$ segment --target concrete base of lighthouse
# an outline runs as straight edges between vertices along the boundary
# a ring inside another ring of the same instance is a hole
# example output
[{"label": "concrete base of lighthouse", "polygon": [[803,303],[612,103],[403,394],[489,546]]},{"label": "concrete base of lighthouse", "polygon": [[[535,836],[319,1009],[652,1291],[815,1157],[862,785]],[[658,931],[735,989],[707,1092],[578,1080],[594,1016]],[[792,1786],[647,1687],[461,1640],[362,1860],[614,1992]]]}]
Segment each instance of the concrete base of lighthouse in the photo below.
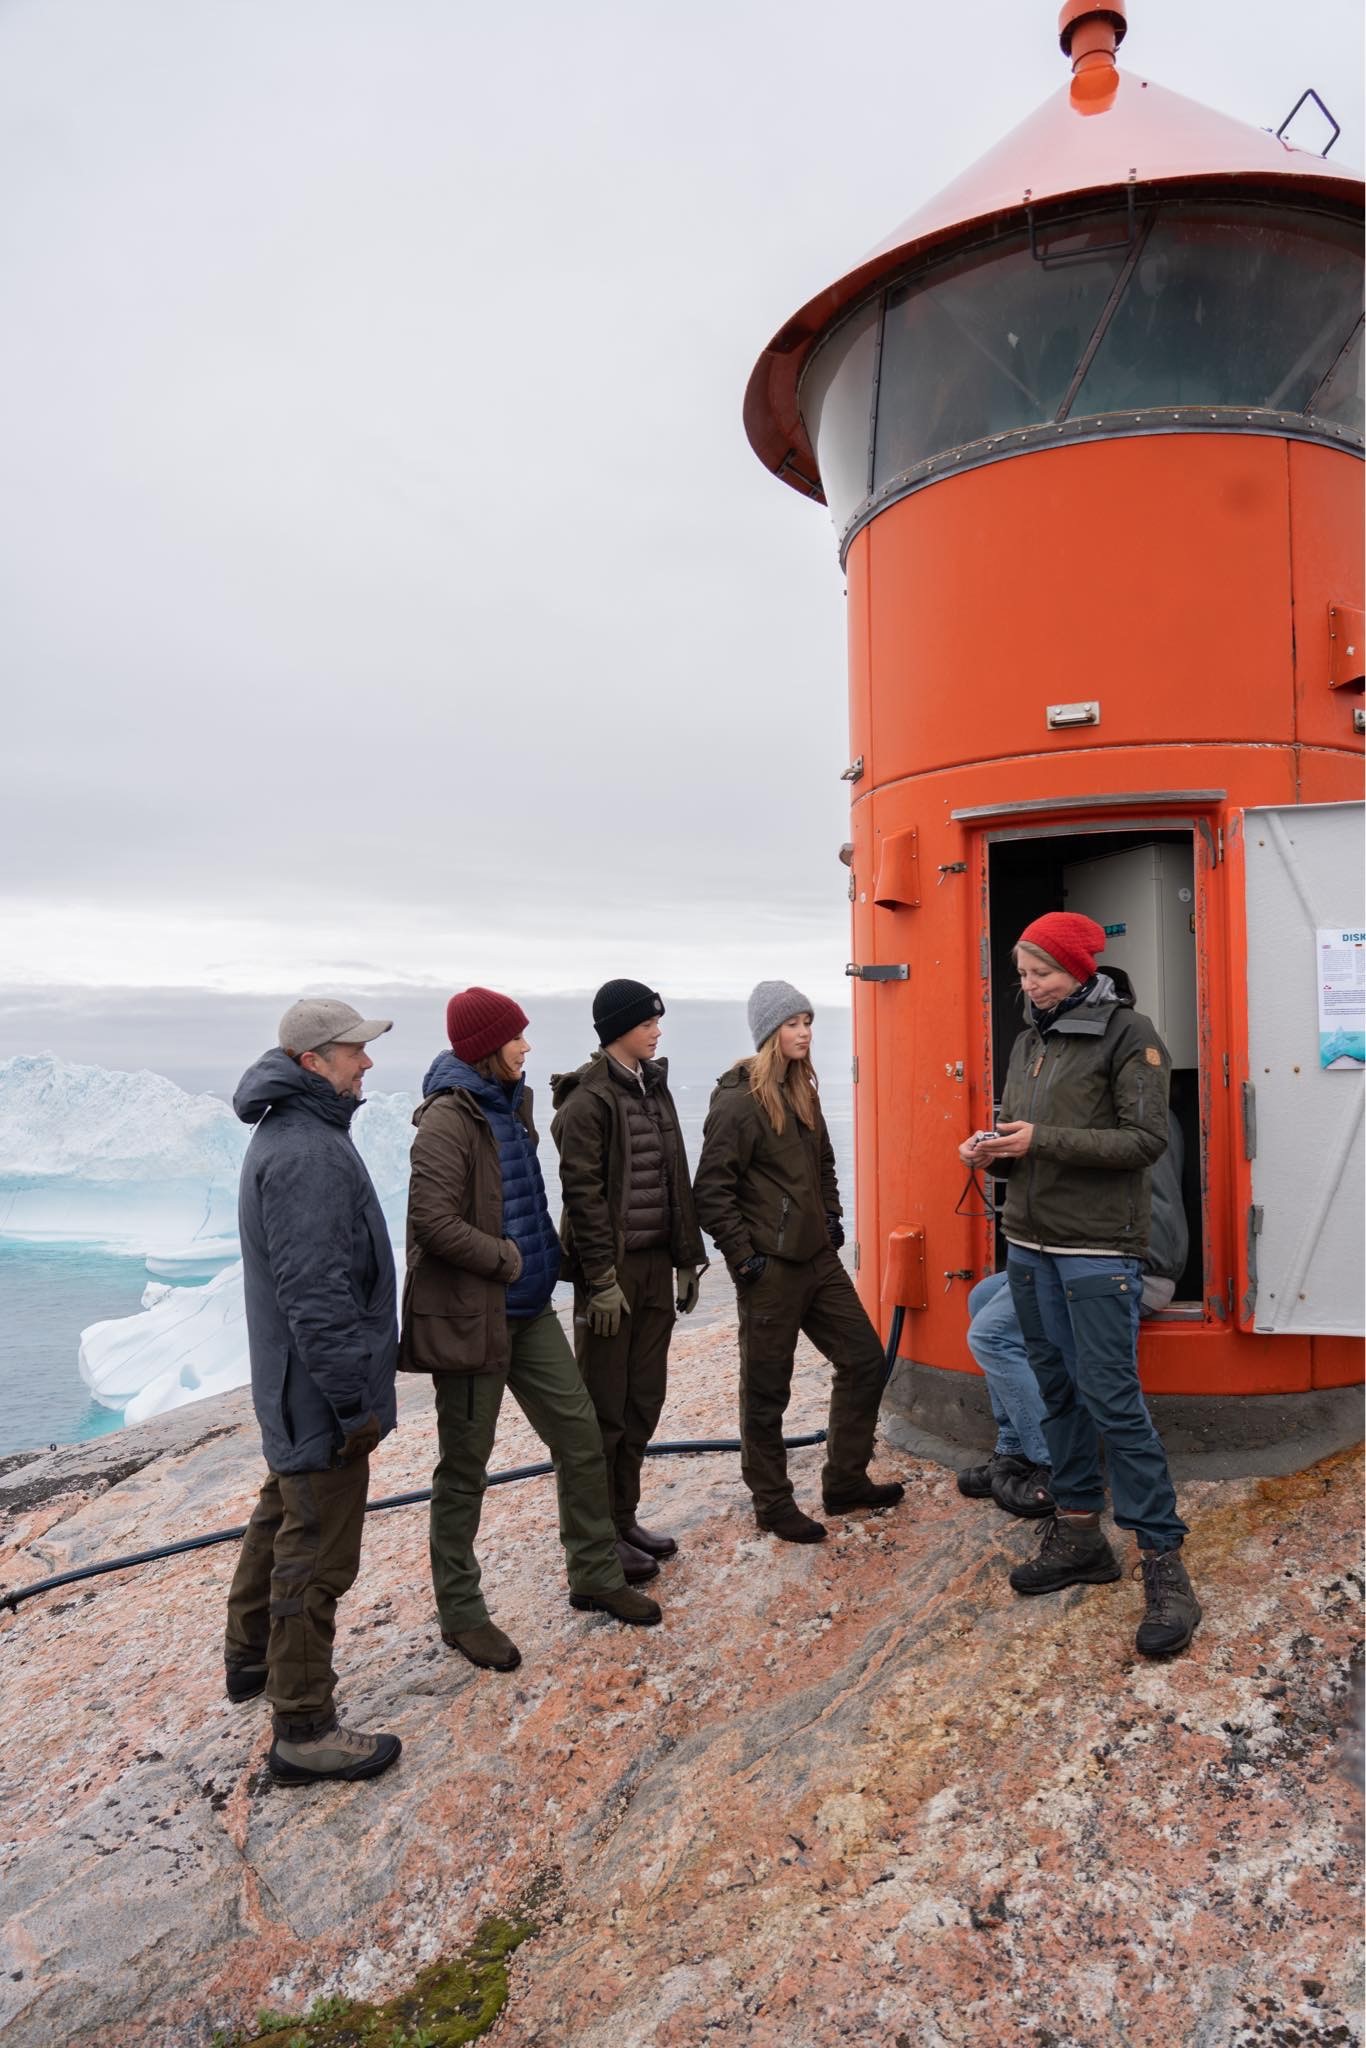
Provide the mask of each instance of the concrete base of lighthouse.
[{"label": "concrete base of lighthouse", "polygon": [[[1149,1409],[1166,1448],[1173,1475],[1178,1478],[1272,1477],[1292,1473],[1363,1440],[1363,1388],[1354,1386],[1283,1395],[1199,1396],[1166,1395],[1148,1396]],[[990,1453],[996,1434],[983,1379],[973,1374],[927,1366],[901,1358],[884,1396],[879,1433],[899,1450],[949,1466],[960,1466]]]}]

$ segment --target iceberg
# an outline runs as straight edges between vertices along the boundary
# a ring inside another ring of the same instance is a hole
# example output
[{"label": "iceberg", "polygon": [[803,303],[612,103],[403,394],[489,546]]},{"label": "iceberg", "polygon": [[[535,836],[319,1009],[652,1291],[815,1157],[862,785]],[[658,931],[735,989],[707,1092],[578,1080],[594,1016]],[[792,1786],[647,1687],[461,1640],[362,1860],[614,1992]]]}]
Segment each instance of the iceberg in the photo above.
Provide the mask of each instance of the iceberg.
[{"label": "iceberg", "polygon": [[249,1134],[226,1102],[210,1094],[192,1095],[152,1072],[123,1073],[69,1062],[49,1054],[0,1060],[0,1236],[31,1241],[80,1243],[138,1256],[154,1245],[181,1247],[211,1239],[228,1240],[236,1256],[236,1183]]},{"label": "iceberg", "polygon": [[[143,1258],[152,1276],[138,1314],[94,1323],[81,1332],[78,1369],[95,1399],[133,1422],[241,1385],[249,1379],[236,1205],[240,1167],[251,1134],[221,1097],[187,1093],[161,1074],[116,1072],[43,1055],[0,1060],[0,1237],[92,1246]],[[368,1096],[352,1127],[396,1240],[403,1237],[414,1097],[394,1093]]]}]

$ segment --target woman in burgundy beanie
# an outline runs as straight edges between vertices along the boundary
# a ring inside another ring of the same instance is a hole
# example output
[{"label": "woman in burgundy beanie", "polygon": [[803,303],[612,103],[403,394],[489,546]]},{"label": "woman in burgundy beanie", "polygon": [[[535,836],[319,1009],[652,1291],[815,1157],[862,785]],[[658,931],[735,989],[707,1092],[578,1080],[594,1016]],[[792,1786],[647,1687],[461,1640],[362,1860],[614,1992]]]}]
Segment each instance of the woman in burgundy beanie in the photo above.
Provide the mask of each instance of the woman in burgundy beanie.
[{"label": "woman in burgundy beanie", "polygon": [[571,1605],[640,1626],[659,1622],[660,1607],[626,1584],[617,1552],[598,1419],[552,1301],[561,1261],[559,1238],[550,1218],[537,1153],[531,1094],[524,1081],[527,1015],[514,998],[476,985],[452,997],[445,1015],[451,1050],[438,1055],[425,1077],[412,1151],[399,1368],[431,1375],[435,1390],[439,1446],[430,1516],[430,1560],[443,1640],[477,1666],[506,1671],[520,1663],[519,1649],[489,1616],[474,1549],[503,1392],[509,1391],[553,1457]]},{"label": "woman in burgundy beanie", "polygon": [[1026,1513],[1049,1512],[1039,1554],[1009,1573],[1013,1590],[1030,1595],[1118,1580],[1123,1571],[1099,1523],[1107,1492],[1099,1456],[1103,1441],[1114,1521],[1136,1535],[1146,1608],[1135,1642],[1140,1656],[1167,1657],[1186,1648],[1202,1616],[1181,1557],[1185,1533],[1163,1447],[1149,1416],[1138,1378],[1137,1350],[1143,1257],[1148,1248],[1152,1166],[1167,1150],[1170,1059],[1152,1023],[1096,964],[1106,932],[1088,916],[1055,910],[1026,925],[1014,950],[1027,1024],[1012,1049],[996,1128],[965,1139],[959,1157],[1007,1183],[1003,1216],[1009,1285],[1028,1358],[1045,1403],[1041,1424],[1051,1463]]},{"label": "woman in burgundy beanie", "polygon": [[1095,955],[1104,951],[1106,934],[1101,926],[1083,914],[1063,911],[1047,913],[1031,922],[1021,934],[1017,943],[1052,960],[1080,985],[1088,982],[1096,972]]}]

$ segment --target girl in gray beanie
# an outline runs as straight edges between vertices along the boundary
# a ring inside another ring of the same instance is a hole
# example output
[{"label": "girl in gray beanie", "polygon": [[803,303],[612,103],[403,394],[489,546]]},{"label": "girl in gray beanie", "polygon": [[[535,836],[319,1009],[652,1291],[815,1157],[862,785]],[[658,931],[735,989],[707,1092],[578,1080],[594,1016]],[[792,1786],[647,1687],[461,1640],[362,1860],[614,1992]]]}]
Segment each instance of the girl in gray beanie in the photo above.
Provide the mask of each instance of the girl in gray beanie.
[{"label": "girl in gray beanie", "polygon": [[826,1512],[894,1506],[904,1495],[899,1483],[877,1484],[868,1474],[884,1375],[881,1343],[837,1254],[844,1239],[835,1165],[810,1056],[813,1016],[810,1001],[787,981],[766,981],[752,991],[746,1012],[756,1051],[721,1077],[711,1101],[694,1191],[699,1219],[726,1259],[736,1283],[739,1319],[742,1468],[759,1527],[794,1543],[821,1541],[827,1527],[797,1508],[781,1437],[798,1335],[804,1333],[832,1361],[833,1375],[822,1491]]}]

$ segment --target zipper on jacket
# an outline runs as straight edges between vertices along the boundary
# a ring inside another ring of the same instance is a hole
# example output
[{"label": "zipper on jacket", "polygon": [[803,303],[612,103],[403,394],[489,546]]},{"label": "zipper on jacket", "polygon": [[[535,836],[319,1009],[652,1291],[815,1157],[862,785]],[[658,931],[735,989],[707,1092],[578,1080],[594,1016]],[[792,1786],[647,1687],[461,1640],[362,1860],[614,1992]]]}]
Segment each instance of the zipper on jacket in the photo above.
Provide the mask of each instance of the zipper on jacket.
[{"label": "zipper on jacket", "polygon": [[789,1213],[791,1206],[790,1197],[784,1195],[781,1200],[780,1220],[776,1243],[777,1254],[781,1255],[784,1243]]}]

